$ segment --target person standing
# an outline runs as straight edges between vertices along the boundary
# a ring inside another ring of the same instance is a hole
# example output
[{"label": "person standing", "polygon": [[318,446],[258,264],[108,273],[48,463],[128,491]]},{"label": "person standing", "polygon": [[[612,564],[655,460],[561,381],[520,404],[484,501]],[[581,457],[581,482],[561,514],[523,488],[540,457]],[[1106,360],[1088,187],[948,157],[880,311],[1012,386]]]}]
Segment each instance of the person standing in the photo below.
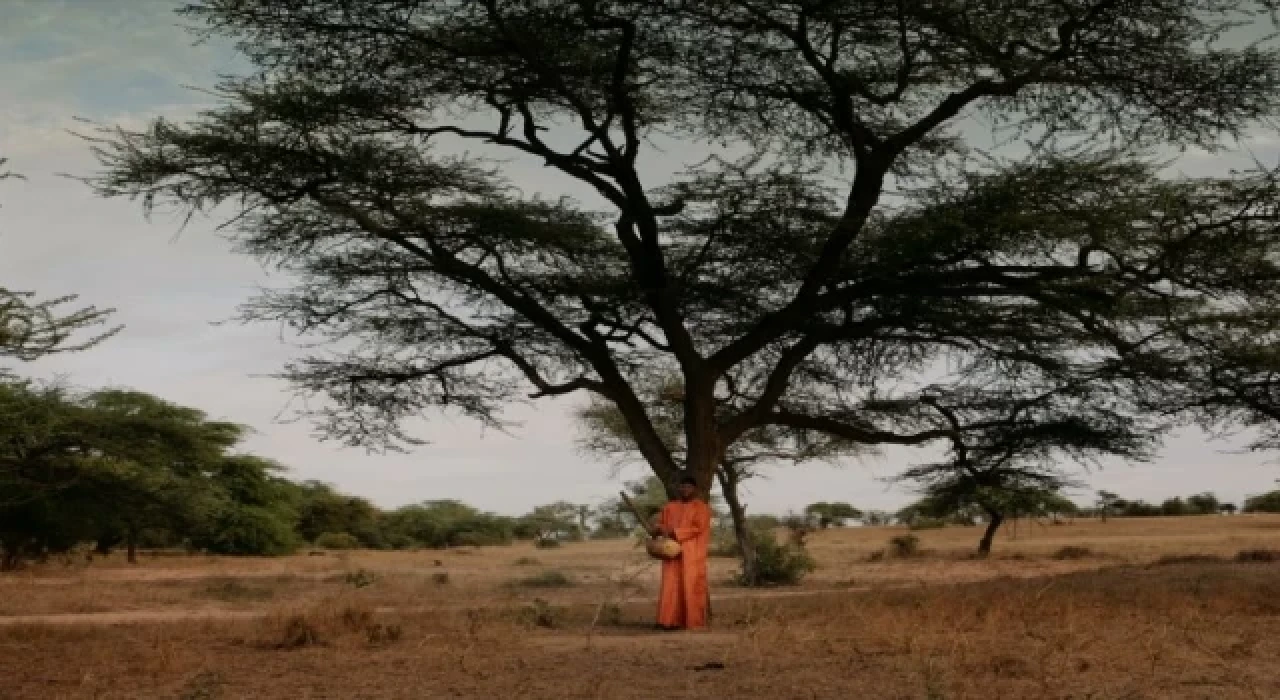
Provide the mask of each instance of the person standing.
[{"label": "person standing", "polygon": [[658,610],[658,626],[666,630],[703,628],[707,624],[709,601],[707,568],[708,548],[711,532],[711,513],[709,505],[697,496],[696,482],[690,477],[683,477],[678,486],[678,498],[667,503],[659,515],[657,534],[671,538],[681,544],[681,553],[675,558],[663,561],[661,586]]}]

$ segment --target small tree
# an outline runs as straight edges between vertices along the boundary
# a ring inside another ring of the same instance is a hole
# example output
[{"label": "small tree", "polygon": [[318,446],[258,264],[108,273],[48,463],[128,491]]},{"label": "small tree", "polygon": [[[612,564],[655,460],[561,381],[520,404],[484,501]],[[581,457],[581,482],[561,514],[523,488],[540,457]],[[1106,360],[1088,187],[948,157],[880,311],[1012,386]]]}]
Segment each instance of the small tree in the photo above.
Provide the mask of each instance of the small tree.
[{"label": "small tree", "polygon": [[516,520],[513,530],[516,536],[535,540],[540,543],[547,542],[558,542],[570,539],[580,539],[584,534],[579,522],[580,509],[577,505],[562,501],[551,504],[536,507],[528,514]]},{"label": "small tree", "polygon": [[[1059,492],[1075,483],[1061,473],[1060,459],[1083,461],[1105,454],[1135,459],[1147,458],[1161,425],[1143,422],[1117,407],[1118,402],[1107,381],[1096,381],[1097,375],[1056,377],[1061,383],[1030,393],[972,391],[962,394],[927,398],[925,403],[952,426],[949,460],[911,467],[899,478],[921,484],[926,497],[921,503],[935,518],[977,507],[985,514],[987,525],[979,544],[980,553],[988,555],[996,532],[1008,516],[1043,514],[1066,507]],[[980,430],[965,430],[965,425],[984,425]]]},{"label": "small tree", "polygon": [[885,511],[877,510],[871,510],[865,512],[862,518],[863,524],[867,526],[886,526],[892,524],[893,519],[893,515]]},{"label": "small tree", "polygon": [[847,521],[862,519],[863,513],[849,504],[842,502],[817,502],[805,507],[805,514],[817,524],[819,528],[825,529],[832,526],[843,527]]},{"label": "small tree", "polygon": [[1191,513],[1202,515],[1218,514],[1222,509],[1223,504],[1219,500],[1216,495],[1210,492],[1204,492],[1190,496],[1186,500],[1187,506]]},{"label": "small tree", "polygon": [[1107,520],[1108,516],[1118,508],[1122,502],[1118,495],[1112,492],[1101,490],[1097,492],[1096,507],[1104,524]]}]

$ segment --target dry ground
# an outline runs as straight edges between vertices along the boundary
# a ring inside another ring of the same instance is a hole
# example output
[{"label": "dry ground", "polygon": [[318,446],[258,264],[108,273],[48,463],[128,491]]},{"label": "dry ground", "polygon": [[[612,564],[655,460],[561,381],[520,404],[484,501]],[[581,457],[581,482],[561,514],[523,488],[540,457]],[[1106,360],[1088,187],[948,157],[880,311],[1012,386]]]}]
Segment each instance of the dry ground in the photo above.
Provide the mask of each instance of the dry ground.
[{"label": "dry ground", "polygon": [[[997,556],[983,562],[967,558],[979,534],[973,527],[919,532],[925,555],[905,560],[866,561],[901,529],[869,528],[818,533],[809,542],[820,568],[800,589],[754,592],[718,585],[712,632],[669,635],[649,631],[656,569],[628,542],[585,543],[552,550],[518,546],[471,551],[337,554],[274,559],[149,556],[136,568],[114,559],[47,564],[0,580],[0,698],[632,698],[713,696],[740,698],[1280,698],[1280,636],[1280,563],[1230,561],[1242,549],[1280,549],[1280,517],[1243,516],[1120,520],[1047,526],[1021,524],[997,543]],[[734,562],[716,559],[712,578],[727,580]],[[1066,545],[1089,549],[1083,558],[1055,559]],[[547,572],[563,574],[573,586],[544,586]]]}]

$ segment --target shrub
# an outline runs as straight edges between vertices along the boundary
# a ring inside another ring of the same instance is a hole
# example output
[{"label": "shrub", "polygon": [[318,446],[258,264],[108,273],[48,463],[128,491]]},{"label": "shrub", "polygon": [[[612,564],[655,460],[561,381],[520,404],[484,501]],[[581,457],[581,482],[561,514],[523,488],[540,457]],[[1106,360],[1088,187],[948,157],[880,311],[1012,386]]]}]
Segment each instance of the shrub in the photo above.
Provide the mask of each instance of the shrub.
[{"label": "shrub", "polygon": [[535,566],[541,564],[540,560],[530,557],[524,556],[526,557],[521,557],[513,563],[517,566]]},{"label": "shrub", "polygon": [[285,650],[296,649],[322,644],[321,637],[317,628],[305,615],[299,613],[288,616],[281,620],[277,632],[264,640],[264,646],[269,648]]},{"label": "shrub", "polygon": [[531,588],[556,588],[569,587],[573,585],[573,581],[561,572],[554,570],[547,570],[537,575],[520,579],[516,582],[519,586]]},{"label": "shrub", "polygon": [[912,534],[906,534],[893,537],[889,540],[889,553],[893,556],[899,558],[906,558],[917,556],[920,552],[919,543],[920,541],[918,537]]},{"label": "shrub", "polygon": [[445,585],[450,582],[450,578],[448,572],[437,572],[432,575],[432,581],[437,585]]},{"label": "shrub", "polygon": [[759,586],[795,585],[816,568],[814,560],[802,546],[794,543],[780,544],[771,530],[753,532],[751,543],[756,562],[756,580],[747,580],[744,575],[739,575],[737,581],[740,585]]},{"label": "shrub", "polygon": [[947,523],[945,519],[929,517],[918,517],[911,521],[909,525],[909,529],[914,531],[940,529],[946,527]]},{"label": "shrub", "polygon": [[520,621],[529,626],[544,628],[556,628],[562,626],[565,616],[565,612],[563,608],[551,605],[542,599],[536,599],[527,606],[521,609]]},{"label": "shrub", "polygon": [[550,549],[562,547],[562,542],[558,539],[551,537],[546,538],[539,538],[535,540],[535,547],[539,549]]},{"label": "shrub", "polygon": [[323,533],[316,538],[315,543],[316,546],[327,550],[354,550],[360,548],[360,543],[357,538],[347,533]]},{"label": "shrub", "polygon": [[366,640],[370,645],[383,646],[392,644],[400,640],[403,635],[403,630],[401,626],[397,624],[371,622],[364,627]]},{"label": "shrub", "polygon": [[1242,562],[1271,562],[1280,561],[1280,550],[1261,549],[1242,550],[1236,555],[1236,560]]},{"label": "shrub", "polygon": [[1065,546],[1054,553],[1053,558],[1056,560],[1076,560],[1088,558],[1093,556],[1093,551],[1086,547],[1076,546]]},{"label": "shrub", "polygon": [[356,588],[364,588],[372,585],[379,580],[378,575],[364,569],[360,569],[356,571],[346,573],[344,577],[344,582]]}]

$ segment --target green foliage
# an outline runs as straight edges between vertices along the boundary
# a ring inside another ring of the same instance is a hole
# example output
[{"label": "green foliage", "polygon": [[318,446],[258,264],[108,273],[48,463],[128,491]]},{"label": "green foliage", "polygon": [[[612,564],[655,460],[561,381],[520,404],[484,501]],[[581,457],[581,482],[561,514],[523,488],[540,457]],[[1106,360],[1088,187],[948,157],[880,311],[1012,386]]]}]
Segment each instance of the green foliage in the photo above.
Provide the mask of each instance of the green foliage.
[{"label": "green foliage", "polygon": [[297,514],[297,529],[299,536],[308,541],[314,541],[324,533],[346,533],[357,539],[362,548],[379,548],[386,546],[380,526],[378,509],[366,500],[339,493],[329,485],[315,481],[307,481],[293,486],[291,496],[294,502],[293,507]]},{"label": "green foliage", "polygon": [[863,517],[863,513],[849,504],[841,502],[830,503],[826,502],[817,502],[806,507],[804,512],[815,522],[817,526],[824,529],[832,526],[841,527],[851,520],[857,520]]},{"label": "green foliage", "polygon": [[343,532],[328,532],[322,534],[315,538],[314,543],[317,547],[328,550],[353,550],[361,548],[361,542],[351,534]]},{"label": "green foliage", "polygon": [[763,586],[798,585],[806,575],[816,569],[816,563],[803,546],[793,543],[780,543],[772,530],[758,530],[752,533],[750,540],[754,554],[755,578],[752,582],[745,579],[741,574],[738,579],[739,585]]},{"label": "green foliage", "polygon": [[300,543],[290,521],[274,508],[269,506],[247,505],[233,503],[216,515],[200,533],[192,537],[193,546],[215,554],[238,555],[280,556],[294,552]]},{"label": "green foliage", "polygon": [[914,531],[940,529],[945,528],[948,524],[947,519],[922,516],[913,518],[908,524],[909,529]]},{"label": "green foliage", "polygon": [[513,533],[517,538],[531,539],[540,544],[554,541],[557,545],[564,540],[579,540],[585,537],[586,520],[581,506],[563,501],[534,508],[530,513],[516,520],[513,526]]},{"label": "green foliage", "polygon": [[387,538],[406,538],[423,547],[438,549],[462,546],[484,546],[510,544],[514,538],[516,526],[512,519],[480,511],[470,506],[454,500],[435,500],[400,508],[381,516],[382,537]]},{"label": "green foliage", "polygon": [[1280,490],[1277,490],[1253,496],[1247,498],[1244,504],[1243,512],[1248,513],[1280,513]]}]

